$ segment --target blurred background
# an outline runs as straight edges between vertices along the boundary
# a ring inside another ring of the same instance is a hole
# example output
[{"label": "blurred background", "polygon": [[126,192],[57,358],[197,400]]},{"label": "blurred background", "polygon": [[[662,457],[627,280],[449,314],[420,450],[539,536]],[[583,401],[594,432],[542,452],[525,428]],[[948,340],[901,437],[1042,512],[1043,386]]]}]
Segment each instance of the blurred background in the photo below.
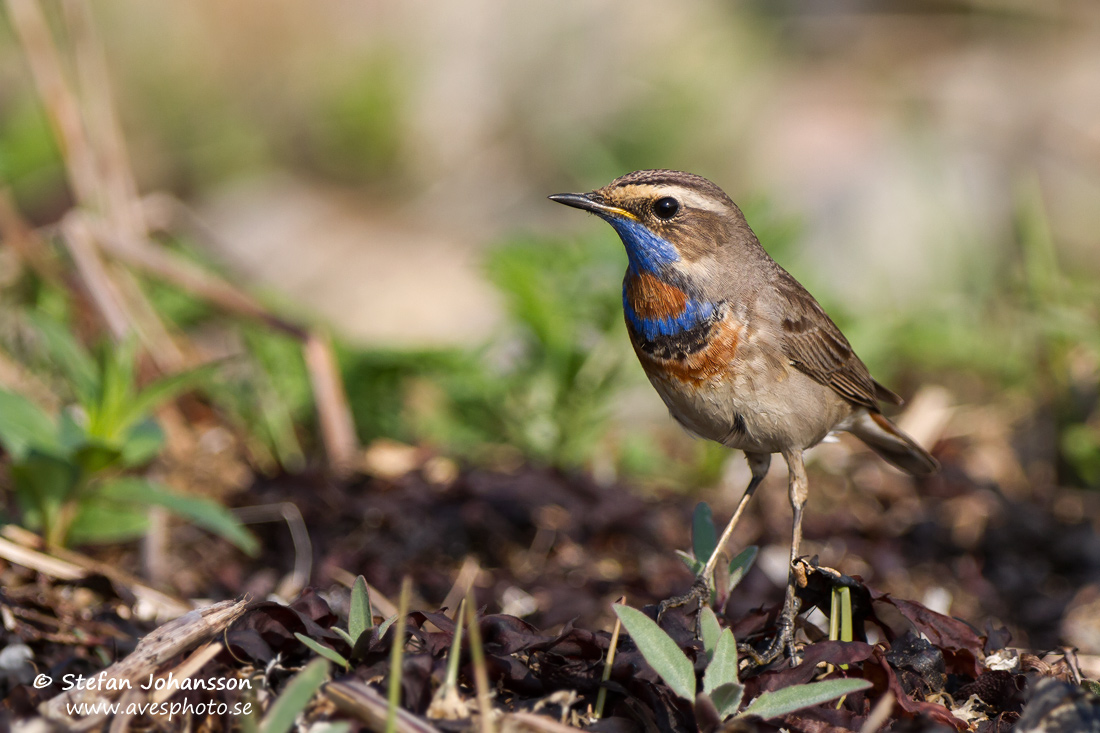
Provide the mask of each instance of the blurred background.
[{"label": "blurred background", "polygon": [[[901,422],[944,460],[945,476],[920,490],[847,442],[814,450],[809,540],[824,561],[883,585],[913,581],[919,598],[960,615],[993,613],[1044,644],[1067,638],[1068,609],[1100,604],[1097,489],[1100,485],[1100,241],[1100,6],[1086,0],[1036,3],[1011,0],[624,3],[565,0],[552,3],[239,0],[235,2],[111,0],[76,13],[75,2],[42,4],[68,74],[93,112],[108,88],[139,194],[186,207],[188,226],[166,227],[159,244],[244,288],[286,318],[331,333],[366,474],[430,465],[446,481],[449,467],[549,466],[647,490],[697,491],[724,517],[748,475],[740,457],[688,437],[674,425],[633,360],[622,323],[619,289],[626,258],[610,227],[545,200],[551,192],[592,190],[635,168],[676,168],[707,176],[739,202],[766,249],[822,302],[879,379],[912,401]],[[229,318],[185,290],[139,278],[138,287],[175,336],[202,359],[234,356],[200,405],[184,411],[191,425],[214,424],[243,449],[217,473],[227,492],[315,465],[325,429],[315,416],[308,365],[293,335]],[[24,0],[12,0],[0,16],[0,182],[25,223],[46,237],[80,200],[12,17]],[[5,354],[63,394],[19,314],[46,314],[91,345],[104,331],[79,303],[21,272],[11,248],[1,248]],[[789,511],[778,474],[741,540],[774,543],[781,578]],[[883,567],[828,529],[837,519],[905,546],[895,567]],[[97,75],[80,48],[90,26],[99,37],[104,73]],[[1035,607],[1031,616],[1012,600],[1017,587]],[[1076,637],[1100,645],[1096,622]],[[203,432],[197,446],[224,445]]]}]

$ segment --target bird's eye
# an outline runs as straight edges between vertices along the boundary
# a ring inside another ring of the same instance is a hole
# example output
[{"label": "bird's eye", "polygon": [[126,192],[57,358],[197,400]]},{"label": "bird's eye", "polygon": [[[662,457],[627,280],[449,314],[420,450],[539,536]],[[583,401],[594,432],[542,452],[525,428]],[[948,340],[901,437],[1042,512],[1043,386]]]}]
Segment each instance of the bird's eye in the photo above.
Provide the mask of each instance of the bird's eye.
[{"label": "bird's eye", "polygon": [[680,205],[676,199],[671,197],[662,197],[654,202],[653,207],[654,214],[659,218],[665,220],[671,219],[679,211]]}]

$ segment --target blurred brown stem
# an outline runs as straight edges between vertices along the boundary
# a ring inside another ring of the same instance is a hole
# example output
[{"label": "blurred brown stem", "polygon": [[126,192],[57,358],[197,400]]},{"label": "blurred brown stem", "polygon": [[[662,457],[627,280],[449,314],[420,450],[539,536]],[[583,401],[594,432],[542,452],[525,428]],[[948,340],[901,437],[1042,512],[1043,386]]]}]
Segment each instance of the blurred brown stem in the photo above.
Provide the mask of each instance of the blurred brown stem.
[{"label": "blurred brown stem", "polygon": [[328,339],[313,332],[307,339],[303,348],[305,360],[313,388],[321,431],[330,466],[337,475],[345,475],[354,469],[358,451],[358,445],[354,424],[332,347]]}]

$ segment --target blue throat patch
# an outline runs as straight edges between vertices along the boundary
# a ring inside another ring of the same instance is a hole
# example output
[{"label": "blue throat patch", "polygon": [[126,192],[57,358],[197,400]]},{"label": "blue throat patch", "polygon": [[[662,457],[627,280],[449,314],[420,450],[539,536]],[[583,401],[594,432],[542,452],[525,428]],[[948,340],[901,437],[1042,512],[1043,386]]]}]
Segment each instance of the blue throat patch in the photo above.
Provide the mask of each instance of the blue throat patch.
[{"label": "blue throat patch", "polygon": [[652,341],[661,336],[673,336],[696,327],[709,319],[714,315],[716,307],[713,303],[689,299],[683,311],[679,316],[657,319],[639,317],[627,301],[626,294],[624,286],[623,306],[626,318],[633,329],[647,341]]},{"label": "blue throat patch", "polygon": [[613,226],[623,242],[626,249],[631,268],[637,272],[649,272],[658,274],[661,268],[680,260],[680,256],[673,245],[653,232],[636,220],[622,217],[607,217],[607,221]]},{"label": "blue throat patch", "polygon": [[[607,217],[607,221],[614,227],[623,242],[627,252],[630,270],[636,274],[649,273],[659,278],[662,270],[681,259],[674,246],[639,222],[630,218]],[[624,283],[623,299],[624,311],[627,320],[635,331],[645,339],[651,341],[661,336],[672,336],[691,329],[711,318],[716,310],[715,304],[689,297],[684,309],[678,316],[662,318],[643,318],[638,316],[627,299],[626,287]]]}]

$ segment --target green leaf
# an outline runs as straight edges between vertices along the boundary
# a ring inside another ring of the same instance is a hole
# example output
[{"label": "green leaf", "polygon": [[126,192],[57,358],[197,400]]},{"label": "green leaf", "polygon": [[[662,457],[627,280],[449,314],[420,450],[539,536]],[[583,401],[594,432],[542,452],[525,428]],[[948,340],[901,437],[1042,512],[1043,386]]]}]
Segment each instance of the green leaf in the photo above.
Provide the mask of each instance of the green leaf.
[{"label": "green leaf", "polygon": [[122,454],[116,447],[95,438],[91,438],[85,443],[77,447],[70,458],[81,470],[85,476],[91,476],[112,466],[120,460]]},{"label": "green leaf", "polygon": [[717,688],[723,685],[738,683],[738,659],[736,642],[732,631],[728,628],[721,631],[714,653],[713,659],[708,665],[704,675],[703,686],[704,692],[710,693]]},{"label": "green leaf", "polygon": [[255,555],[259,548],[257,539],[244,528],[234,515],[222,505],[208,498],[177,494],[156,483],[137,477],[123,477],[100,483],[98,494],[104,498],[119,502],[143,505],[158,505],[196,525],[231,542],[249,555]]},{"label": "green leaf", "polygon": [[282,693],[272,704],[260,724],[260,733],[288,733],[294,726],[297,718],[306,708],[315,694],[325,682],[329,672],[328,662],[324,659],[314,659],[288,682]]},{"label": "green leaf", "polygon": [[692,523],[692,545],[695,559],[704,563],[709,560],[717,545],[717,535],[713,520],[712,512],[707,502],[699,502],[695,508]]},{"label": "green leaf", "polygon": [[680,558],[694,575],[698,575],[702,570],[705,565],[705,560],[698,560],[690,553],[680,550],[674,550],[675,554]]},{"label": "green leaf", "polygon": [[164,377],[151,383],[134,396],[127,408],[120,413],[120,433],[128,430],[130,426],[146,417],[159,406],[207,380],[222,365],[222,361],[215,361],[193,369]]},{"label": "green leaf", "polygon": [[700,610],[700,618],[699,623],[704,649],[707,656],[708,662],[712,661],[722,630],[716,615],[709,605],[703,605]]},{"label": "green leaf", "polygon": [[0,389],[0,442],[8,453],[17,461],[23,458],[32,450],[47,452],[58,452],[60,448],[57,426],[53,418],[35,404],[20,395]]},{"label": "green leaf", "polygon": [[784,715],[862,690],[872,687],[870,681],[859,679],[835,679],[808,684],[791,686],[778,690],[761,694],[742,712],[741,716],[755,715],[765,720]]},{"label": "green leaf", "polygon": [[718,712],[720,719],[724,720],[736,713],[741,703],[744,692],[744,686],[738,683],[728,683],[719,686],[710,691],[709,695]]},{"label": "green leaf", "polygon": [[326,659],[342,666],[347,670],[350,666],[349,662],[340,654],[334,650],[318,642],[313,639],[298,632],[295,632],[295,637],[302,643],[316,653]]},{"label": "green leaf", "polygon": [[144,506],[121,504],[109,501],[103,501],[93,495],[81,502],[77,514],[69,528],[66,540],[70,544],[104,544],[130,541],[144,536],[149,527],[148,508]]},{"label": "green leaf", "polygon": [[671,689],[679,696],[689,701],[694,701],[696,684],[693,664],[671,638],[652,620],[639,610],[616,604],[613,608],[646,660]]},{"label": "green leaf", "polygon": [[163,447],[164,443],[164,433],[154,419],[146,419],[133,426],[125,436],[122,446],[122,463],[127,467],[135,467],[144,465],[156,457]]},{"label": "green leaf", "polygon": [[117,441],[128,427],[122,416],[132,403],[135,382],[133,364],[136,355],[137,345],[135,337],[129,337],[113,349],[103,345],[100,351],[98,360],[100,377],[97,391],[88,402],[83,405],[88,416],[87,430],[90,435],[109,441]]},{"label": "green leaf", "polygon": [[76,465],[52,455],[33,450],[11,466],[10,471],[15,489],[25,514],[24,522],[32,526],[38,525],[51,535],[54,524],[59,518],[58,513],[62,505],[73,497],[80,483],[80,471]]},{"label": "green leaf", "polygon": [[333,625],[332,630],[336,632],[349,646],[354,647],[355,641],[349,633],[338,627],[334,626]]},{"label": "green leaf", "polygon": [[383,639],[390,626],[397,620],[397,614],[395,614],[384,620],[382,624],[379,625],[378,630],[378,639]]},{"label": "green leaf", "polygon": [[309,733],[348,733],[351,728],[351,723],[347,721],[320,721],[313,724],[309,727]]},{"label": "green leaf", "polygon": [[59,446],[62,452],[67,455],[73,452],[82,445],[89,441],[89,437],[80,419],[79,408],[71,407],[63,409],[59,417],[57,434]]},{"label": "green leaf", "polygon": [[728,590],[732,591],[742,580],[751,568],[757,558],[758,552],[758,546],[748,546],[730,562],[729,569],[730,575],[729,577]]},{"label": "green leaf", "polygon": [[81,402],[91,401],[96,393],[98,378],[95,361],[91,355],[63,324],[41,313],[29,312],[24,315],[37,332],[53,365],[58,368],[72,387],[74,393]]},{"label": "green leaf", "polygon": [[358,575],[354,583],[351,592],[348,627],[349,634],[353,640],[352,647],[362,634],[373,626],[373,611],[371,607],[367,586],[364,576]]}]

